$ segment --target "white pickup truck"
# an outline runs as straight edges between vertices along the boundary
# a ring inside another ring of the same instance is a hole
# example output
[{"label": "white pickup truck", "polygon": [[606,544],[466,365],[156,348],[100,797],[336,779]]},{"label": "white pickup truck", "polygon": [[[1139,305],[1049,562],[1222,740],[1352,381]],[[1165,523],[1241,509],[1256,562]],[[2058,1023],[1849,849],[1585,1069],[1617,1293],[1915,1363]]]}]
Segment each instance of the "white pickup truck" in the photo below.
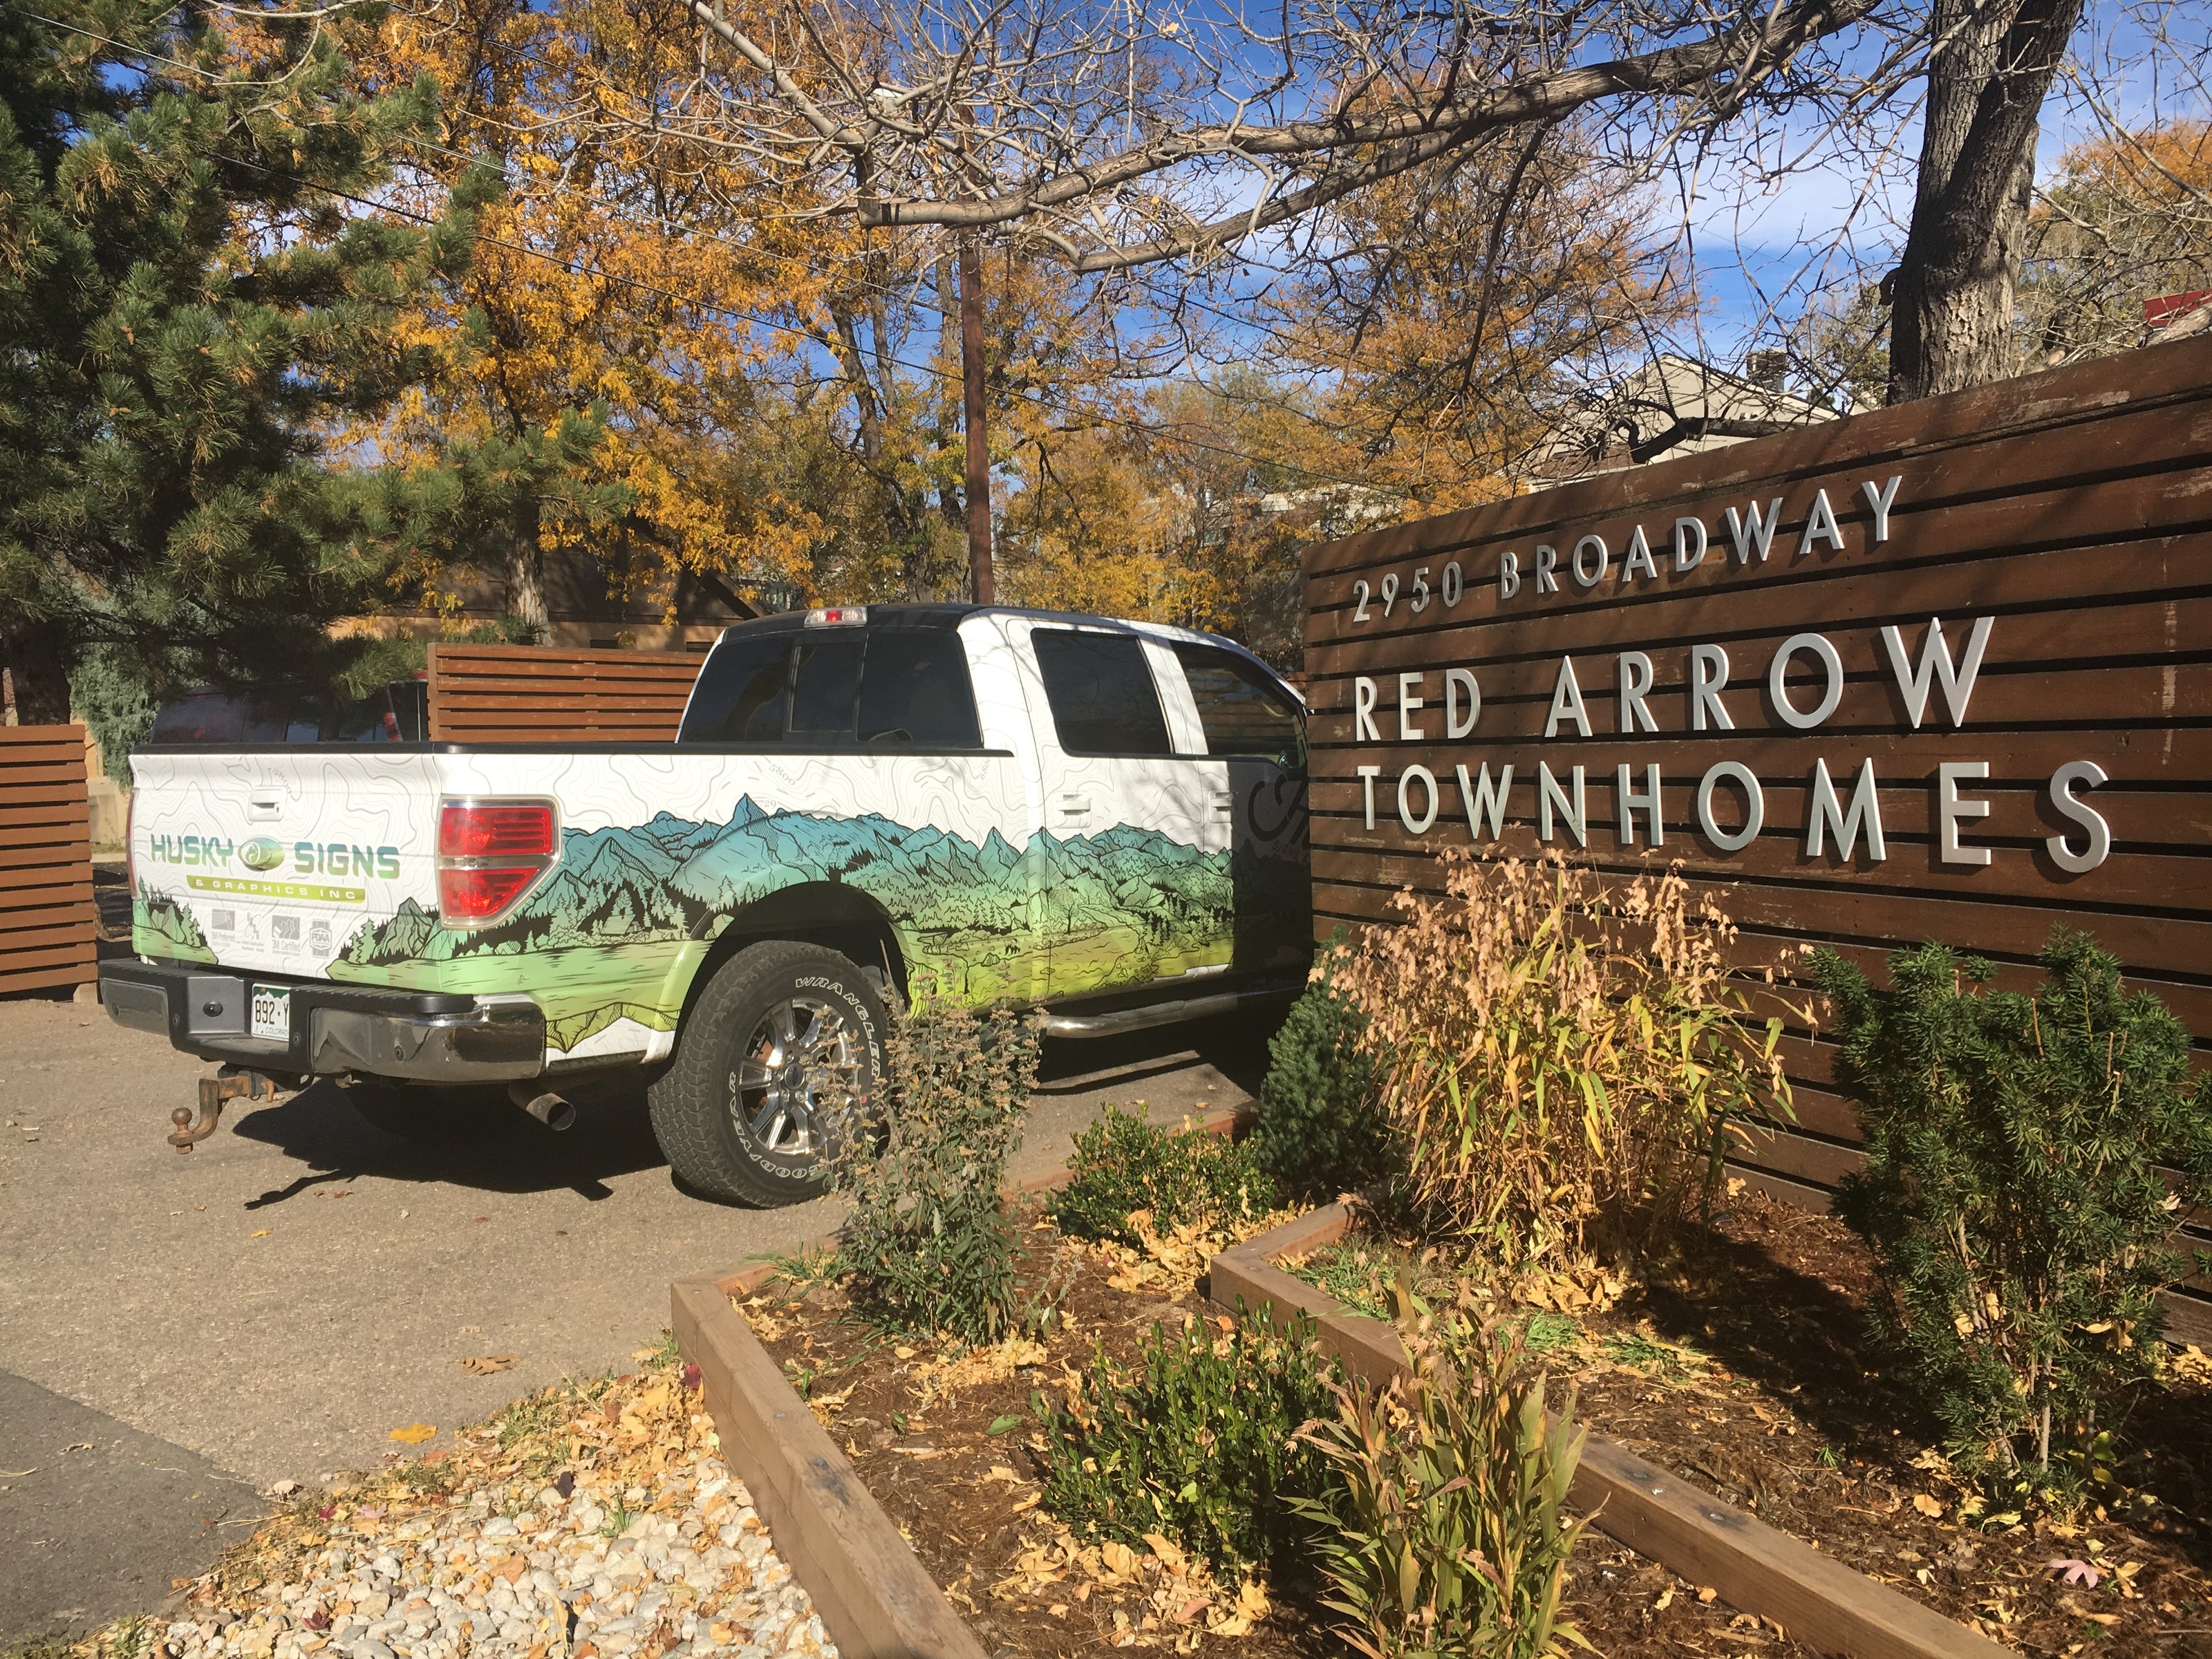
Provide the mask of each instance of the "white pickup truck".
[{"label": "white pickup truck", "polygon": [[766,1205],[808,1196],[840,1133],[871,1120],[891,1011],[929,990],[972,1006],[1006,1000],[1046,1006],[1048,1031],[1075,1036],[1218,1013],[1302,982],[1311,956],[1302,702],[1241,647],[1187,630],[1084,617],[957,605],[896,605],[775,617],[728,629],[704,662],[675,743],[178,744],[136,751],[131,838],[137,958],[102,964],[102,997],[116,1020],[158,1033],[256,1087],[334,1077],[374,1122],[428,1138],[462,1133],[495,1101],[557,1117],[565,1081],[643,1071],[656,1134],[678,1176],[704,1194]]}]

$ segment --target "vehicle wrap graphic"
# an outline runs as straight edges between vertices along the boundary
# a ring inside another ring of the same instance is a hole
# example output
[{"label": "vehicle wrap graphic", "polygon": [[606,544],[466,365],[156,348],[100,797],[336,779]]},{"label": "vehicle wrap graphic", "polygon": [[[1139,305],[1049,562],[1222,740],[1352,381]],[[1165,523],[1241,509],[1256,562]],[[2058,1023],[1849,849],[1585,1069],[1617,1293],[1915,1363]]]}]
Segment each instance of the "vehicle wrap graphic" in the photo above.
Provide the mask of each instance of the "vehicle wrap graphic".
[{"label": "vehicle wrap graphic", "polygon": [[[355,891],[263,879],[141,882],[135,946],[144,954],[416,989],[532,994],[549,1019],[549,1060],[599,1054],[666,1054],[693,981],[722,933],[750,905],[779,893],[805,913],[858,895],[892,927],[912,984],[972,1004],[1078,995],[1217,969],[1284,965],[1310,939],[1303,788],[1279,781],[1253,787],[1249,818],[1273,833],[1207,850],[1127,823],[1061,837],[1035,827],[1015,762],[983,757],[573,757],[390,752],[262,757],[262,773],[293,770],[307,821],[267,836],[289,848],[327,815],[399,845],[398,858],[351,872]],[[405,841],[432,833],[428,804],[444,796],[556,795],[565,814],[559,861],[513,914],[489,927],[451,930],[440,924],[430,848]],[[239,797],[251,763],[139,757],[141,789],[219,824],[210,804]],[[1161,788],[1181,787],[1164,767]]]}]

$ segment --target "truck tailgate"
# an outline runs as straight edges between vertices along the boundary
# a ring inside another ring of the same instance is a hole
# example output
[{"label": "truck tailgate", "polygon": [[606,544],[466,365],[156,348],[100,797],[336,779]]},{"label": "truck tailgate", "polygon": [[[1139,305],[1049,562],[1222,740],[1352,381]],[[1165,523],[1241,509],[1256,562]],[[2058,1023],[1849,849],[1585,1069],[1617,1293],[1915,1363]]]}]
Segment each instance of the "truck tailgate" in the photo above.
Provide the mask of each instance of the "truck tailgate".
[{"label": "truck tailgate", "polygon": [[134,882],[134,945],[141,955],[319,978],[358,932],[392,919],[409,899],[426,909],[435,903],[434,838],[443,757],[432,752],[365,745],[359,748],[300,747],[221,751],[149,750],[134,756],[131,849]]}]

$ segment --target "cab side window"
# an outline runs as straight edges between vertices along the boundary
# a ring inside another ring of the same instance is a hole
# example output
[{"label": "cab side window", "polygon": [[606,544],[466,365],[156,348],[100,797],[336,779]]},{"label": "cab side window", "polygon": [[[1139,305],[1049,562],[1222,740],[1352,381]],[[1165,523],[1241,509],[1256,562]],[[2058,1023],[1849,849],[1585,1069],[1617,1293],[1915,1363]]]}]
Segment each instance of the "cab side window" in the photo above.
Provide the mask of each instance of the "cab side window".
[{"label": "cab side window", "polygon": [[787,632],[726,640],[710,656],[695,690],[678,741],[693,743],[776,744],[784,741],[787,678],[793,637]]},{"label": "cab side window", "polygon": [[1281,687],[1254,664],[1233,652],[1204,645],[1177,643],[1174,647],[1195,702],[1210,757],[1263,757],[1290,771],[1302,770],[1306,761],[1303,718]]},{"label": "cab side window", "polygon": [[1140,641],[1133,635],[1039,628],[1030,635],[1060,746],[1067,754],[1165,757],[1172,753],[1165,720]]}]

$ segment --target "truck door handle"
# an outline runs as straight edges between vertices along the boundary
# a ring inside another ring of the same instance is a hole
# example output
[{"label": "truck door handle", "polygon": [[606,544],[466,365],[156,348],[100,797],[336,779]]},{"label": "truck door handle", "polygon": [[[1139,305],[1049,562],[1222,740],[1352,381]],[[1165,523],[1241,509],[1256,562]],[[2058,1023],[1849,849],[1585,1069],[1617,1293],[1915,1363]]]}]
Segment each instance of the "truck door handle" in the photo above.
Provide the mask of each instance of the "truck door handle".
[{"label": "truck door handle", "polygon": [[251,793],[248,799],[247,817],[251,820],[273,820],[280,816],[282,795],[278,790]]},{"label": "truck door handle", "polygon": [[1233,817],[1235,805],[1233,793],[1227,791],[1216,792],[1213,797],[1213,807],[1218,815],[1224,817]]},{"label": "truck door handle", "polygon": [[1065,793],[1059,799],[1059,811],[1063,818],[1087,817],[1091,811],[1091,802],[1088,797],[1072,793]]}]

